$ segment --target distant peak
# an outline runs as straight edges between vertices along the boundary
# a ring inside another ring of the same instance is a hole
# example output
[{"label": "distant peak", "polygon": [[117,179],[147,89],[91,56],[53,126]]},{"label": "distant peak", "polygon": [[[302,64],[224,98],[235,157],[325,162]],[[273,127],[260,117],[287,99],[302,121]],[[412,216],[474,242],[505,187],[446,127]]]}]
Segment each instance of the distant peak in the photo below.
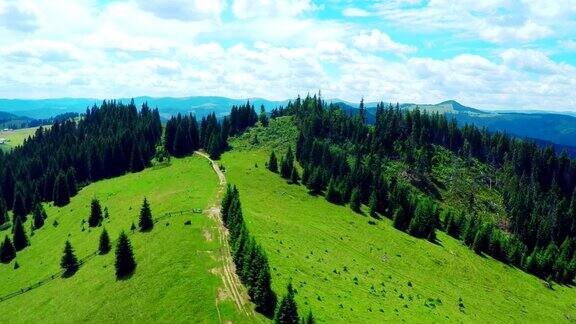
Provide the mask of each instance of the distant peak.
[{"label": "distant peak", "polygon": [[443,102],[442,102],[437,105],[445,105],[447,104],[455,106],[464,106],[458,102],[454,100],[448,100]]}]

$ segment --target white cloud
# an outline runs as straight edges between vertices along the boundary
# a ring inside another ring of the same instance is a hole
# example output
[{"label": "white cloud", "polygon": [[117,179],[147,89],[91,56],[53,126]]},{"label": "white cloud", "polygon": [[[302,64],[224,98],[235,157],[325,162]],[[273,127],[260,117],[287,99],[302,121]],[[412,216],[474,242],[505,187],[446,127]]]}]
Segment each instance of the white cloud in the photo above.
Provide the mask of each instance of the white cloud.
[{"label": "white cloud", "polygon": [[307,11],[313,10],[316,8],[313,4],[311,0],[234,0],[232,7],[233,12],[236,17],[243,19],[258,17],[294,16],[297,16]]},{"label": "white cloud", "polygon": [[36,40],[32,41],[25,41],[5,48],[0,51],[0,55],[10,60],[28,62],[31,60],[39,60],[42,62],[59,62],[74,61],[80,59],[82,55],[79,49],[73,45],[67,43],[43,40]]},{"label": "white cloud", "polygon": [[411,53],[416,51],[415,47],[399,43],[392,40],[387,34],[376,29],[372,29],[369,33],[363,33],[355,37],[354,41],[354,45],[358,48],[374,52],[391,52],[397,54],[406,54]]},{"label": "white cloud", "polygon": [[536,73],[548,73],[561,72],[563,68],[563,64],[558,64],[554,62],[544,53],[540,51],[529,49],[508,49],[499,54],[504,64],[515,69]]},{"label": "white cloud", "polygon": [[185,21],[192,20],[215,19],[219,19],[220,15],[225,7],[225,2],[222,0],[212,0],[208,1],[204,0],[137,0],[140,7],[145,10],[148,11],[161,18],[181,20]]},{"label": "white cloud", "polygon": [[345,8],[342,12],[343,15],[347,17],[367,17],[371,15],[369,12],[363,9],[357,8]]},{"label": "white cloud", "polygon": [[481,27],[479,31],[479,34],[482,39],[493,42],[500,43],[517,40],[522,41],[530,41],[544,38],[553,34],[553,31],[548,27],[537,24],[530,20],[519,26],[496,26],[488,24]]},{"label": "white cloud", "polygon": [[18,2],[20,1],[7,1],[3,2],[0,2],[0,27],[22,32],[32,32],[39,28],[39,17],[38,10],[33,3],[26,1]]},{"label": "white cloud", "polygon": [[488,0],[484,1],[468,0],[436,0],[425,2],[395,0],[397,1],[383,1],[375,6],[380,16],[384,19],[394,22],[399,26],[413,30],[429,32],[434,31],[451,31],[461,37],[472,39],[480,38],[488,42],[499,43],[515,42],[524,43],[566,33],[575,27],[576,2],[571,1],[553,0],[548,1],[532,0],[515,1],[505,0]]}]

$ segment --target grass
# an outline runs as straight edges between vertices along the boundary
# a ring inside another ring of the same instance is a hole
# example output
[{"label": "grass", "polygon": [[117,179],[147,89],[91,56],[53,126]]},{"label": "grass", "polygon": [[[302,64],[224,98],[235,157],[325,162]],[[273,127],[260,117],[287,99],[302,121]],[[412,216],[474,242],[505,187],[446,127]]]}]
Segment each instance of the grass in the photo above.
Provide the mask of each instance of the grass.
[{"label": "grass", "polygon": [[5,144],[0,144],[0,149],[7,151],[20,145],[23,144],[24,140],[33,135],[38,127],[33,127],[31,128],[26,128],[7,131],[0,131],[0,138],[4,138],[8,140]]},{"label": "grass", "polygon": [[[297,291],[296,297],[301,314],[306,314],[310,308],[319,320],[327,322],[375,323],[388,321],[429,322],[449,321],[458,322],[551,322],[574,321],[576,317],[576,288],[556,285],[548,289],[538,278],[485,256],[479,256],[456,240],[438,232],[438,245],[414,238],[393,228],[387,219],[379,221],[354,213],[346,206],[328,204],[322,196],[310,196],[304,186],[292,185],[264,168],[271,148],[278,148],[278,142],[286,139],[276,139],[269,132],[282,134],[290,140],[296,139],[293,132],[284,133],[279,129],[287,126],[273,122],[270,130],[255,129],[230,143],[235,149],[222,156],[229,182],[239,186],[245,218],[250,230],[267,252],[272,272],[274,290],[282,295],[288,282],[292,282]],[[248,142],[256,135],[262,148]],[[440,178],[442,170],[436,170]],[[290,123],[283,120],[278,123]]]},{"label": "grass", "polygon": [[[231,300],[221,293],[223,285],[222,279],[214,271],[222,266],[216,221],[205,215],[189,213],[173,216],[156,224],[150,233],[135,233],[130,236],[137,262],[136,272],[129,280],[116,281],[114,269],[114,251],[104,256],[97,256],[82,266],[74,276],[66,279],[58,278],[41,287],[0,303],[0,322],[76,322],[83,321],[106,322],[146,322],[155,321],[216,323],[220,321],[251,322],[255,320],[239,313]],[[66,207],[58,208],[46,205],[48,216],[45,226],[31,237],[31,246],[19,253],[16,260],[21,268],[13,270],[14,261],[7,265],[0,265],[0,296],[25,287],[59,270],[59,264],[66,239],[70,240],[79,259],[95,251],[102,228],[89,228],[81,222],[88,217],[90,202],[93,197],[98,198],[104,207],[108,207],[111,216],[103,223],[114,242],[122,230],[129,231],[132,222],[136,223],[143,196],[148,198],[155,218],[167,212],[207,207],[216,193],[218,180],[205,159],[196,156],[183,159],[173,159],[170,166],[159,166],[137,173],[95,183],[86,187]],[[0,235],[10,234],[8,229]],[[190,219],[191,225],[183,224]],[[25,225],[29,228],[30,220]]]}]

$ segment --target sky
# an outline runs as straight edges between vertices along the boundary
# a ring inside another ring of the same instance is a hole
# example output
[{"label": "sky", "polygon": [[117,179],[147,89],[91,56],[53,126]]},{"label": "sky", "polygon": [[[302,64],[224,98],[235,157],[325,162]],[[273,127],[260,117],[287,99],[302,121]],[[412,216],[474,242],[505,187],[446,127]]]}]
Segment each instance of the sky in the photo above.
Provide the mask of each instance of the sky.
[{"label": "sky", "polygon": [[534,109],[554,111],[576,111],[576,0],[392,0],[384,1],[326,0],[130,0],[126,1],[68,0],[0,0],[0,98],[49,98],[72,97],[106,98],[148,96],[185,96],[212,95],[240,98],[260,97],[275,100],[287,99],[321,90],[323,98],[337,98],[357,103],[362,97],[367,101],[434,103],[452,99],[472,107],[488,109]]}]

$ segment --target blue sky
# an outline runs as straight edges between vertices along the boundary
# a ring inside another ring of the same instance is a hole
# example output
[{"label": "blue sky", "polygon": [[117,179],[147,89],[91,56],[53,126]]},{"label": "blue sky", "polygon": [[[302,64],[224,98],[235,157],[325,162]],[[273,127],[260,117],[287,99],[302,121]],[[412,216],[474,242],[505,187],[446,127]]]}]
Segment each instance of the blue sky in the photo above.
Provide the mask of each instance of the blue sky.
[{"label": "blue sky", "polygon": [[358,101],[362,98],[370,101],[432,103],[453,99],[470,106],[489,109],[540,109],[554,111],[576,111],[576,1],[556,0],[391,0],[387,1],[245,0],[131,0],[127,1],[65,0],[0,0],[0,97],[11,98],[98,97],[221,95],[235,98],[260,97],[271,99],[285,99],[321,89],[324,97]]}]

